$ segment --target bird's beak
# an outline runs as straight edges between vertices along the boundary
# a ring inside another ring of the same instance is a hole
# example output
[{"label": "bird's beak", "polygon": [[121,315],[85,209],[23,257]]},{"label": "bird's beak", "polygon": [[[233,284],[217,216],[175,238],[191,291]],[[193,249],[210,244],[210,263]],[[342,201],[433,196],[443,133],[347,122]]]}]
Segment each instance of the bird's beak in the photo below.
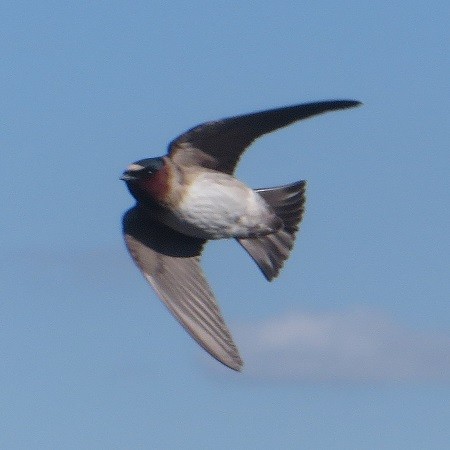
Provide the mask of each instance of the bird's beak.
[{"label": "bird's beak", "polygon": [[131,175],[128,171],[125,171],[120,178],[121,180],[126,181],[133,181],[137,180],[137,177],[135,175]]}]

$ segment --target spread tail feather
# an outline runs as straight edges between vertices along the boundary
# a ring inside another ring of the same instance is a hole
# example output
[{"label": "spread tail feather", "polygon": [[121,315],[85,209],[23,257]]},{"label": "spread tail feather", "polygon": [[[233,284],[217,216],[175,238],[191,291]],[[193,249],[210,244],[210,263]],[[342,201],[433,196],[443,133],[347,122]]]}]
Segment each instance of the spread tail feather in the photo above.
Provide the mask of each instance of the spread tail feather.
[{"label": "spread tail feather", "polygon": [[305,199],[306,181],[302,180],[285,186],[271,188],[255,189],[272,208],[278,217],[282,218],[284,226],[275,233],[255,238],[237,239],[242,246],[249,254],[257,264],[268,281],[270,281],[278,275],[294,244],[295,239],[295,235],[299,228],[299,224],[303,218]]}]

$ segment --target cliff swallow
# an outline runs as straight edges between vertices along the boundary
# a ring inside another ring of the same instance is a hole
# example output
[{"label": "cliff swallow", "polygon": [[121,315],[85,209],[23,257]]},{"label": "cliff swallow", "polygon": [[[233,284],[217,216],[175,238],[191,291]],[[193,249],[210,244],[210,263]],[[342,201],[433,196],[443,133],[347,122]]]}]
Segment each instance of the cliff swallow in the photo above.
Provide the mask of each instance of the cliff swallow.
[{"label": "cliff swallow", "polygon": [[203,348],[223,364],[238,371],[242,368],[243,362],[200,266],[202,248],[208,240],[234,238],[249,253],[268,281],[277,276],[293,245],[304,210],[306,181],[299,181],[285,186],[252,190],[232,175],[242,153],[256,138],[297,121],[325,112],[358,106],[360,102],[349,100],[335,100],[295,105],[205,123],[188,130],[169,144],[167,156],[143,159],[128,166],[121,177],[138,203],[123,216],[123,231],[126,245],[137,266],[178,321]]}]

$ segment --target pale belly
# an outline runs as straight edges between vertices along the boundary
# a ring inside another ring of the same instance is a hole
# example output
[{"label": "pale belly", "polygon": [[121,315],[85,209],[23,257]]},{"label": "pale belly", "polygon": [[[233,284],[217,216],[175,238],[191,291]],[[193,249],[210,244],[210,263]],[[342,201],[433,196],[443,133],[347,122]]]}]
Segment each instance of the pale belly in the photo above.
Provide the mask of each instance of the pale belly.
[{"label": "pale belly", "polygon": [[273,212],[261,196],[234,178],[225,174],[212,177],[208,173],[197,177],[174,212],[166,214],[163,220],[171,227],[187,235],[208,239],[216,239],[236,237],[241,238],[260,236],[275,232],[282,226],[282,222]]}]

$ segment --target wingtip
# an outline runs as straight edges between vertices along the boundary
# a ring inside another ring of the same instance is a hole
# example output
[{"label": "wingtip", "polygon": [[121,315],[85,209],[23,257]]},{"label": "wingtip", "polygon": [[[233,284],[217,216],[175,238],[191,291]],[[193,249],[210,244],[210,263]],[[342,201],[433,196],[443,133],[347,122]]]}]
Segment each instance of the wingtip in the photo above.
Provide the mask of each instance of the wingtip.
[{"label": "wingtip", "polygon": [[353,107],[357,107],[362,106],[365,104],[362,102],[357,100],[353,100],[354,104]]},{"label": "wingtip", "polygon": [[233,370],[237,372],[241,372],[243,368],[244,364],[243,360],[241,358],[237,348],[233,342],[233,348],[228,350],[225,354],[221,352],[219,353],[210,351],[212,350],[204,347],[212,357],[228,368]]},{"label": "wingtip", "polygon": [[239,354],[236,347],[236,353],[233,355],[228,355],[225,357],[212,354],[212,356],[224,365],[229,368],[237,372],[241,372],[243,368],[244,364],[244,363]]},{"label": "wingtip", "polygon": [[345,99],[343,100],[337,100],[336,102],[343,108],[350,108],[362,106],[364,104],[360,101],[351,99]]},{"label": "wingtip", "polygon": [[239,361],[236,361],[231,364],[226,364],[227,366],[228,367],[233,370],[240,373],[241,371],[242,373],[243,365],[244,365],[242,360],[239,359]]}]

